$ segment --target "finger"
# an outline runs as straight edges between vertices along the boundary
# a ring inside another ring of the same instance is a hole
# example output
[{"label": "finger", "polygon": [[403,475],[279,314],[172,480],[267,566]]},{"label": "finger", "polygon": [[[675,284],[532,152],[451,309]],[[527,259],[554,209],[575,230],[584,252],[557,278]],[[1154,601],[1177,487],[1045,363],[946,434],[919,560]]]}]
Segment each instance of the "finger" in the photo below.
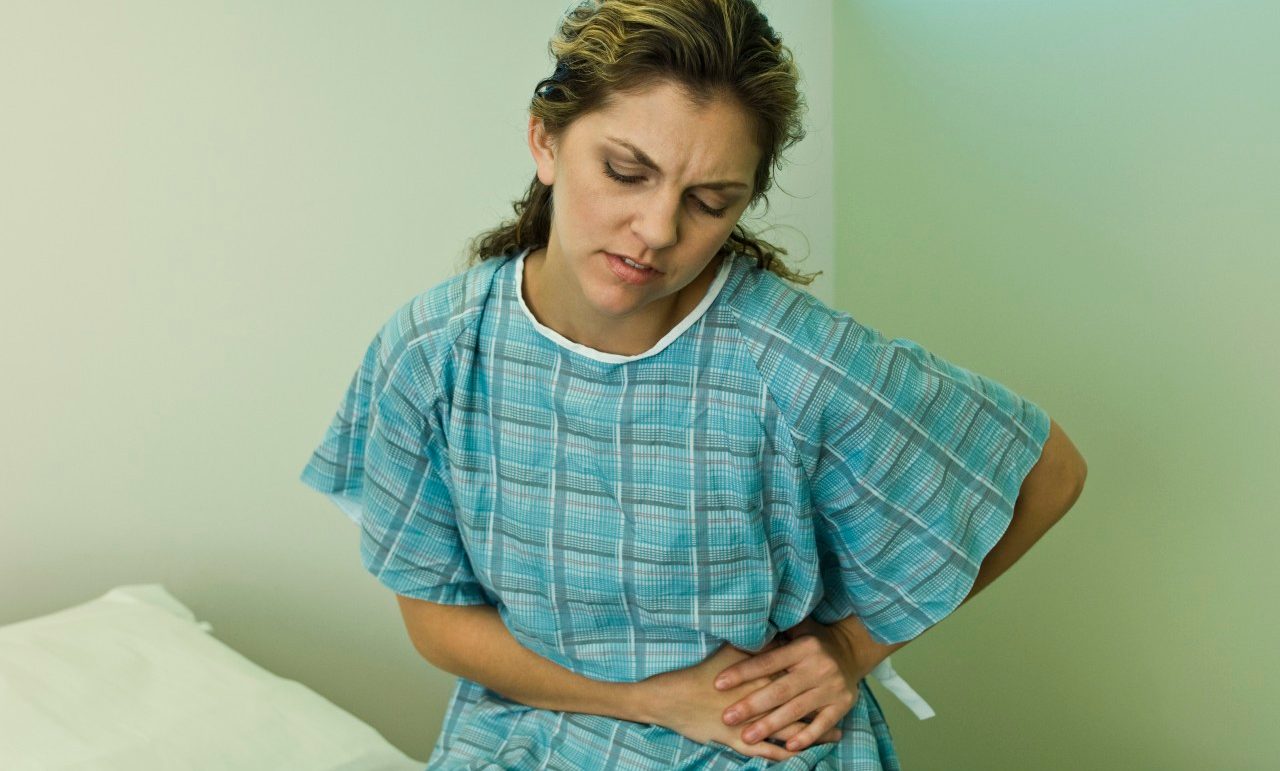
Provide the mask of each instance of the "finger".
[{"label": "finger", "polygon": [[770,675],[783,670],[797,662],[800,657],[789,645],[781,645],[775,648],[765,650],[730,666],[720,672],[714,680],[715,687],[719,690],[732,688],[745,681]]},{"label": "finger", "polygon": [[[769,739],[777,739],[784,742],[804,730],[810,725],[808,720],[796,721],[773,734]],[[821,736],[827,742],[840,738],[840,729],[831,729]]]},{"label": "finger", "polygon": [[787,740],[801,732],[805,728],[806,724],[802,723],[792,723],[771,735],[768,739],[779,741],[785,744]]},{"label": "finger", "polygon": [[742,754],[755,757],[763,757],[773,761],[781,761],[790,759],[797,754],[767,741],[763,741],[755,744],[746,744],[736,739],[730,746]]},{"label": "finger", "polygon": [[[799,721],[788,728],[794,727],[796,729],[790,733],[793,735],[797,734],[816,718],[818,711],[814,711],[806,715]],[[834,742],[839,740],[843,733],[841,729],[837,728],[832,728],[822,735],[815,743],[824,742]]]},{"label": "finger", "polygon": [[[790,739],[801,733],[808,725],[803,722],[798,722],[789,725],[769,737],[772,740],[776,740],[785,744]],[[839,741],[842,735],[842,731],[838,728],[834,728],[823,734],[815,743],[833,743]],[[801,750],[806,749],[802,745]]]},{"label": "finger", "polygon": [[[802,695],[790,700],[771,712],[762,719],[755,720],[745,727],[742,735],[743,741],[752,742],[759,741],[786,726],[797,721],[814,708],[813,698]],[[829,725],[822,729],[824,732]]]},{"label": "finger", "polygon": [[759,695],[761,690],[770,685],[773,681],[767,678],[759,678],[742,683],[743,687],[753,689],[748,696],[726,707],[722,713],[722,721],[727,725],[740,724],[747,720],[763,716],[771,708],[781,703],[772,703],[759,707],[753,706],[750,700]]},{"label": "finger", "polygon": [[749,720],[761,717],[789,701],[796,696],[797,687],[795,682],[781,679],[775,680],[758,679],[751,684],[759,684],[758,688],[742,699],[728,706],[722,714],[722,721],[727,725],[739,725]]},{"label": "finger", "polygon": [[828,708],[820,711],[817,717],[812,721],[804,726],[802,730],[794,736],[789,738],[786,742],[787,749],[794,751],[801,751],[807,748],[833,727],[841,716],[835,708]]}]

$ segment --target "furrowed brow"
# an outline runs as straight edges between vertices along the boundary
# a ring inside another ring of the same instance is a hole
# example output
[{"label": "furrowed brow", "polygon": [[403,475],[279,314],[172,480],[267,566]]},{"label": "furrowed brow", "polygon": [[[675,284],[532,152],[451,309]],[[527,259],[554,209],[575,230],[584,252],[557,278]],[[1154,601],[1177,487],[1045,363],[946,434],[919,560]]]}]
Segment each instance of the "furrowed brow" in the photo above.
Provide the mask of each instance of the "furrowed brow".
[{"label": "furrowed brow", "polygon": [[[626,140],[608,135],[607,139],[630,150],[637,162],[652,169],[660,174],[664,173],[652,158],[642,150]],[[694,186],[717,190],[734,188],[743,189],[749,189],[749,185],[741,182],[730,180],[719,180],[700,184]]]}]

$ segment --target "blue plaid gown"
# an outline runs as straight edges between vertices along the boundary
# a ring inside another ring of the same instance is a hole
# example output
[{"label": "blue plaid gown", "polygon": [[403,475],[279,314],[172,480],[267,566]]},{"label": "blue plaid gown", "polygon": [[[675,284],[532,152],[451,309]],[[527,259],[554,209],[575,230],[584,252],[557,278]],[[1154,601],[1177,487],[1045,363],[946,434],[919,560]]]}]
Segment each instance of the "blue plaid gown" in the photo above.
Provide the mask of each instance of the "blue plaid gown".
[{"label": "blue plaid gown", "polygon": [[[739,255],[727,256],[701,304],[649,351],[630,356],[605,353],[568,340],[533,317],[520,290],[527,249],[488,259],[418,295],[397,309],[373,337],[325,434],[300,476],[305,484],[329,496],[359,527],[363,566],[394,593],[448,605],[492,604],[520,644],[581,676],[627,683],[700,662],[725,643],[754,652],[808,616],[826,625],[856,614],[878,641],[910,640],[954,610],[972,587],[981,561],[1007,528],[1022,481],[1039,456],[1050,427],[1046,411],[997,382],[941,359],[911,340],[887,338]],[[864,679],[838,743],[818,743],[782,764],[743,755],[721,743],[700,744],[662,726],[525,706],[464,678],[458,678],[427,769],[896,769],[900,767],[881,709]]]}]

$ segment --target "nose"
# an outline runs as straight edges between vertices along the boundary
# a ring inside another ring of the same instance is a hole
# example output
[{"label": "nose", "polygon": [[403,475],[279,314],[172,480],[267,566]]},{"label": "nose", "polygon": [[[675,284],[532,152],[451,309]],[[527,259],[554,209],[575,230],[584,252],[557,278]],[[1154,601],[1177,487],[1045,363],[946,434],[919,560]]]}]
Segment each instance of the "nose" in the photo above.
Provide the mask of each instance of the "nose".
[{"label": "nose", "polygon": [[672,194],[657,192],[646,198],[646,205],[633,217],[632,230],[647,246],[650,251],[658,251],[674,245],[678,239],[680,208],[680,193]]}]

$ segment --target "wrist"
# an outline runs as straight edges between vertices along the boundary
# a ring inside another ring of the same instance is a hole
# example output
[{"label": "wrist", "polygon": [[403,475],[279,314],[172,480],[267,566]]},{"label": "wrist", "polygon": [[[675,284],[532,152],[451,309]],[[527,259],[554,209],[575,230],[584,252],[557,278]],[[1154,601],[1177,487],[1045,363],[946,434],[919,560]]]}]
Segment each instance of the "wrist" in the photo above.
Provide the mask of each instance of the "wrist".
[{"label": "wrist", "polygon": [[884,644],[875,640],[858,617],[852,616],[832,625],[837,630],[845,646],[846,654],[858,670],[865,674],[877,666],[905,643]]},{"label": "wrist", "polygon": [[638,723],[658,725],[658,714],[656,690],[653,676],[644,680],[623,685],[627,691],[622,708],[627,712],[625,719]]}]

